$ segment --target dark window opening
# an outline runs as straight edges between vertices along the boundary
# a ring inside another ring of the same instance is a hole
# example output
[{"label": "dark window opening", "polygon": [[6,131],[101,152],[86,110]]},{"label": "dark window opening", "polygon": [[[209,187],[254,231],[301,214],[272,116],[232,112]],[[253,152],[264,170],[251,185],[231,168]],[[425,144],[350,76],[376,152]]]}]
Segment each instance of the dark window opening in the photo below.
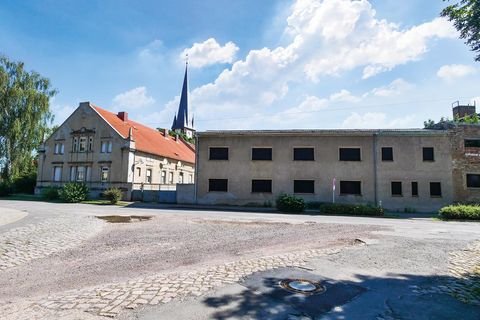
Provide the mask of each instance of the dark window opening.
[{"label": "dark window opening", "polygon": [[382,147],[382,161],[393,161],[393,148],[391,147]]},{"label": "dark window opening", "polygon": [[252,160],[272,160],[272,148],[252,148]]},{"label": "dark window opening", "polygon": [[314,193],[314,180],[294,180],[294,193]]},{"label": "dark window opening", "polygon": [[466,177],[467,183],[467,187],[470,188],[480,188],[480,174],[467,174]]},{"label": "dark window opening", "polygon": [[424,147],[423,150],[423,161],[434,161],[434,148],[432,147]]},{"label": "dark window opening", "polygon": [[252,193],[262,193],[260,192],[267,193],[271,193],[272,191],[272,180],[252,180]]},{"label": "dark window opening", "polygon": [[340,148],[339,151],[339,157],[340,161],[361,161],[361,153],[360,148]]},{"label": "dark window opening", "polygon": [[476,139],[465,139],[464,141],[464,145],[465,147],[476,148],[480,148],[480,140]]},{"label": "dark window opening", "polygon": [[402,183],[400,182],[391,182],[391,192],[392,196],[401,196],[403,195],[402,190]]},{"label": "dark window opening", "polygon": [[227,192],[228,190],[228,179],[209,179],[209,192],[215,192],[213,191],[222,192]]},{"label": "dark window opening", "polygon": [[430,182],[430,196],[433,197],[441,197],[442,195],[441,187],[441,183],[439,182]]},{"label": "dark window opening", "polygon": [[345,195],[361,195],[361,182],[359,181],[340,181],[340,194]]},{"label": "dark window opening", "polygon": [[209,150],[209,160],[228,160],[229,156],[229,151],[227,147],[211,147]]},{"label": "dark window opening", "polygon": [[418,182],[412,182],[411,185],[411,190],[412,196],[417,197],[418,195]]},{"label": "dark window opening", "polygon": [[301,161],[313,161],[314,159],[314,148],[294,148],[294,160]]}]

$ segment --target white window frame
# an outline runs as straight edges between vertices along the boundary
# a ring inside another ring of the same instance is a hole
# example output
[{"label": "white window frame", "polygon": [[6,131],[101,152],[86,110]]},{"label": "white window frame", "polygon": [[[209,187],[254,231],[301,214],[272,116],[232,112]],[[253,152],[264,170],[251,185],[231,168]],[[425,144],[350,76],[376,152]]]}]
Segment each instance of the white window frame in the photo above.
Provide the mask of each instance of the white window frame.
[{"label": "white window frame", "polygon": [[59,182],[62,181],[62,167],[60,166],[54,166],[53,169],[53,179],[51,179],[55,182]]},{"label": "white window frame", "polygon": [[83,166],[78,166],[76,170],[76,174],[75,181],[82,182],[84,182],[86,179],[86,168]]},{"label": "white window frame", "polygon": [[151,184],[152,182],[152,169],[146,169],[146,174],[145,181],[146,183]]},{"label": "white window frame", "polygon": [[161,171],[161,184],[166,184],[167,180],[166,182],[166,171]]},{"label": "white window frame", "polygon": [[102,166],[104,167],[101,167],[101,182],[108,182],[109,180],[110,172],[110,168],[106,166]]},{"label": "white window frame", "polygon": [[85,136],[83,136],[79,138],[78,151],[79,152],[86,152],[87,150],[87,137]]}]

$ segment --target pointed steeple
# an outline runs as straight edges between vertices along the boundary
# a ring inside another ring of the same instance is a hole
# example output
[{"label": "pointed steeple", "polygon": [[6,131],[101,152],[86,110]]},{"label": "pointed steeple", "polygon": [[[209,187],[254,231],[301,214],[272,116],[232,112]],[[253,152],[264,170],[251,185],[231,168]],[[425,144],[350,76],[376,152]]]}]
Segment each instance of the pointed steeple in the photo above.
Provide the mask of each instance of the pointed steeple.
[{"label": "pointed steeple", "polygon": [[186,58],[185,72],[180,100],[178,111],[174,118],[172,126],[172,130],[184,133],[188,136],[192,137],[195,131],[193,127],[193,119],[191,120],[189,119],[188,110],[189,106],[188,85],[188,54]]}]

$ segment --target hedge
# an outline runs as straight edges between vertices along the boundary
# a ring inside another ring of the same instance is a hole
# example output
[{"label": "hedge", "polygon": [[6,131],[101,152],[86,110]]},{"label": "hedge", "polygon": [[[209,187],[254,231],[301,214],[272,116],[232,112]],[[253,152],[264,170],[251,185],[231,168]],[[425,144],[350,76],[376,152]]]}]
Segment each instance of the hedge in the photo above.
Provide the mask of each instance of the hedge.
[{"label": "hedge", "polygon": [[285,194],[281,194],[277,199],[276,202],[276,206],[279,211],[286,212],[303,212],[305,209],[305,203],[303,199],[292,195]]},{"label": "hedge", "polygon": [[439,210],[439,216],[444,219],[448,219],[471,220],[480,220],[480,205],[470,205],[458,204],[456,205],[452,205],[444,207]]},{"label": "hedge", "polygon": [[320,206],[320,212],[325,214],[340,215],[348,215],[371,216],[382,216],[384,213],[384,208],[370,205],[356,204],[351,204],[329,203],[325,203]]},{"label": "hedge", "polygon": [[71,203],[74,203],[83,201],[87,199],[89,191],[88,187],[83,183],[72,182],[68,182],[70,183],[65,184],[61,190],[59,192],[60,197],[63,201]]}]

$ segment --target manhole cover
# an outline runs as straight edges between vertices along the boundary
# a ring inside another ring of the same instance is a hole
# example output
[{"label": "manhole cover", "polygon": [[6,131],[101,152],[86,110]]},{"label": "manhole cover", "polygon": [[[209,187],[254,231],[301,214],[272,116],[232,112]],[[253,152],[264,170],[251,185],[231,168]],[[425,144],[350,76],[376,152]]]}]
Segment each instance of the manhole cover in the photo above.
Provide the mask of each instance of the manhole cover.
[{"label": "manhole cover", "polygon": [[326,288],[319,283],[304,279],[285,279],[280,282],[280,286],[284,289],[291,292],[297,293],[301,293],[306,295],[319,294],[325,292]]}]

